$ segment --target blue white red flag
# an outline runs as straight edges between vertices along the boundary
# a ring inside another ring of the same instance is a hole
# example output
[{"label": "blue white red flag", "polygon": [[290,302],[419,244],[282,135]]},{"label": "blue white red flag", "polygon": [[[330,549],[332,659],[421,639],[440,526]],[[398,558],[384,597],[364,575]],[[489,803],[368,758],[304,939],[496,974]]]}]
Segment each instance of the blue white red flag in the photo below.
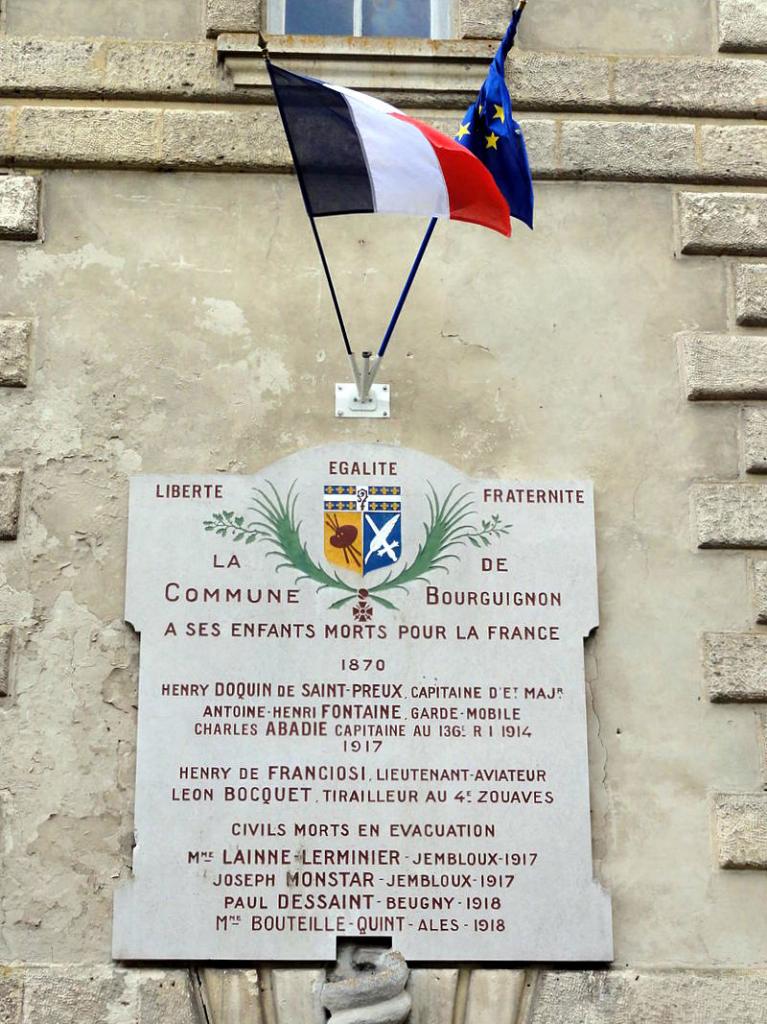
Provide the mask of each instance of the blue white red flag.
[{"label": "blue white red flag", "polygon": [[359,92],[299,75],[269,63],[269,71],[309,216],[315,217],[355,213],[396,213],[448,218],[482,225],[508,236],[511,232],[508,204],[490,170],[466,147],[382,101]]}]

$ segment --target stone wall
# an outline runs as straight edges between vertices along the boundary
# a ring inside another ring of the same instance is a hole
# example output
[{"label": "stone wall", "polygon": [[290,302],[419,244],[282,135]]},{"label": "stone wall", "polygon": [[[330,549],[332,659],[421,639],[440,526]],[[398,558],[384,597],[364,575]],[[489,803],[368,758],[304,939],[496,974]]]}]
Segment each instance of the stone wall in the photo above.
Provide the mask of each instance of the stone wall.
[{"label": "stone wall", "polygon": [[[256,0],[132,3],[73,0],[6,0],[0,37],[0,919],[0,1024],[318,1022],[324,970],[294,966],[245,970],[129,969],[109,961],[111,893],[131,863],[137,640],[122,623],[127,479],[134,472],[253,471],[298,447],[329,440],[380,438],[421,448],[478,475],[591,476],[597,488],[602,626],[587,648],[594,845],[597,871],[615,902],[616,964],[599,970],[416,968],[409,981],[413,1024],[545,1024],[569,1020],[593,1024],[762,1024],[767,996],[765,897],[767,858],[767,498],[762,480],[767,469],[767,125],[767,7],[763,0],[530,4],[509,69],[539,183],[537,233],[517,229],[511,244],[462,225],[441,226],[390,356],[395,415],[387,425],[338,423],[329,416],[333,383],[345,371],[283,140],[251,36],[262,15]],[[394,75],[384,49],[366,43],[344,58],[344,81],[377,91],[449,130],[472,95],[508,11],[507,3],[461,1],[461,42],[405,45]],[[322,225],[342,291],[357,338],[384,321],[421,225],[359,218]],[[333,42],[285,38],[271,47],[294,66],[338,76]]]}]

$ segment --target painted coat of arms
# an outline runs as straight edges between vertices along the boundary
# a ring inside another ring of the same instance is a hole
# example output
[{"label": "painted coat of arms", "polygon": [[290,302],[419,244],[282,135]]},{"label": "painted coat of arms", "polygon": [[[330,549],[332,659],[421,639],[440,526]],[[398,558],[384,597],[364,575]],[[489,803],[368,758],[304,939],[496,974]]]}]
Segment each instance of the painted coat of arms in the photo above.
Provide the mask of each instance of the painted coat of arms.
[{"label": "painted coat of arms", "polygon": [[372,571],[393,565],[399,559],[402,546],[402,529],[401,488],[397,486],[371,486],[367,489],[350,485],[327,485],[324,489],[324,553],[327,560],[337,566],[364,575]]},{"label": "painted coat of arms", "polygon": [[338,568],[361,576],[396,565],[402,553],[402,489],[398,486],[325,485],[322,492],[324,558],[335,571],[330,572],[312,556],[302,536],[302,525],[297,513],[298,496],[295,483],[283,495],[269,482],[265,487],[254,489],[251,506],[242,515],[232,511],[218,511],[202,524],[207,532],[245,544],[262,543],[269,545],[269,556],[276,558],[275,569],[293,570],[296,580],[312,580],[319,591],[330,590],[342,594],[329,607],[337,610],[354,601],[353,616],[359,621],[370,621],[374,604],[390,609],[398,607],[384,594],[407,590],[414,584],[425,581],[438,572],[448,572],[451,561],[460,560],[459,550],[466,544],[483,549],[511,530],[497,515],[478,523],[474,498],[456,485],[441,498],[431,484],[425,496],[429,517],[423,524],[423,538],[410,562],[361,589],[339,575]]}]

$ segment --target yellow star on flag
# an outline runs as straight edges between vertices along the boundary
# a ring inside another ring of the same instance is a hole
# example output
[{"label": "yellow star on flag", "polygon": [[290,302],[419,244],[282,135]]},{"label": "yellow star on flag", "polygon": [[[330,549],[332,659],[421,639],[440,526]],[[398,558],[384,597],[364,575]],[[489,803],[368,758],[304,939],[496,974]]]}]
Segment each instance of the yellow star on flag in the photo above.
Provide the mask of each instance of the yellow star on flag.
[{"label": "yellow star on flag", "polygon": [[459,140],[465,136],[470,134],[470,127],[465,124],[461,124],[456,139]]},{"label": "yellow star on flag", "polygon": [[486,137],[486,148],[490,149],[491,148],[497,150],[497,144],[500,138],[494,132],[490,132],[492,133]]},{"label": "yellow star on flag", "polygon": [[500,120],[502,124],[505,123],[505,113],[503,107],[496,104],[494,104],[495,109],[495,113],[494,120],[496,119]]}]

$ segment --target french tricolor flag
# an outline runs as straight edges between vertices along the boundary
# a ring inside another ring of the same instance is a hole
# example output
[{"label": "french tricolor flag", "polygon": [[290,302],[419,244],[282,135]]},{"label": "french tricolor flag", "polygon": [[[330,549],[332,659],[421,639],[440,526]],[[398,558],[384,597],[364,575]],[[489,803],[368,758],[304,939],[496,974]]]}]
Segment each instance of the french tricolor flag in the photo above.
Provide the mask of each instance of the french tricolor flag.
[{"label": "french tricolor flag", "polygon": [[315,217],[356,213],[395,213],[447,218],[482,225],[509,236],[511,232],[509,207],[489,170],[470,151],[452,139],[382,101],[362,93],[299,75],[269,63],[269,71],[309,215]]}]

